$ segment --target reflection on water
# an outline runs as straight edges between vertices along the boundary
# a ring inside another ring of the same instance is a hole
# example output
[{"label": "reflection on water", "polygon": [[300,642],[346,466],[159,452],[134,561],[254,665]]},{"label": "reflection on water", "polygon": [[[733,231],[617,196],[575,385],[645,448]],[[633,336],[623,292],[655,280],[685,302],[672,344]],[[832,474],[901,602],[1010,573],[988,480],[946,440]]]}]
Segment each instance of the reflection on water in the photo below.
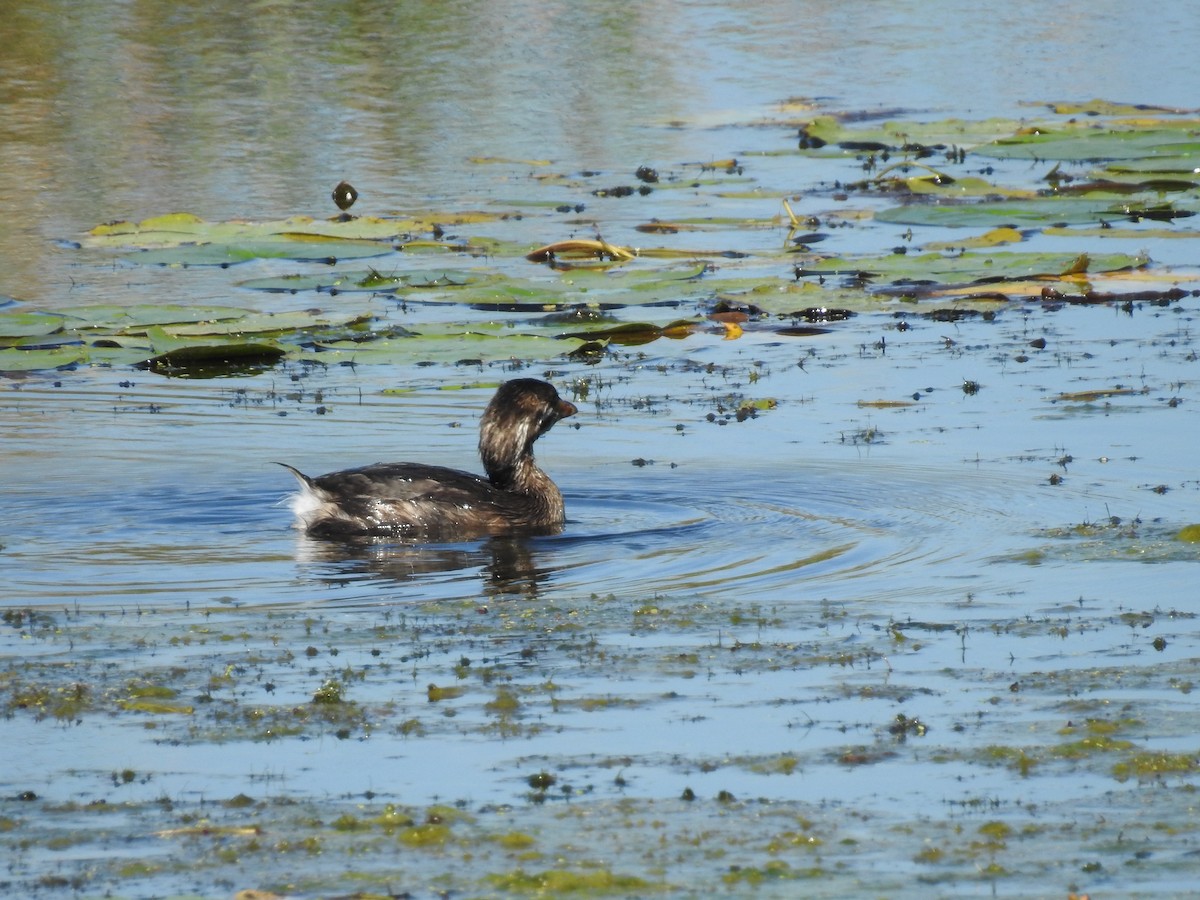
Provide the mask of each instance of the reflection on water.
[{"label": "reflection on water", "polygon": [[1175,54],[1167,80],[1145,66],[1111,66],[1116,47],[1150,45],[1167,33],[1182,47],[1197,44],[1200,27],[1187,0],[1156,4],[1153,16],[1131,15],[1124,1],[1011,3],[982,15],[969,5],[931,17],[921,0],[891,0],[866,7],[815,0],[758,2],[750,10],[711,0],[642,3],[620,7],[520,0],[497,7],[454,1],[326,5],[248,4],[226,0],[205,4],[28,1],[9,9],[0,68],[0,259],[0,292],[57,306],[78,298],[80,286],[62,271],[72,260],[52,245],[100,222],[185,210],[209,219],[332,214],[328,191],[346,177],[363,192],[355,212],[389,214],[400,208],[471,206],[504,190],[468,159],[554,160],[555,167],[630,172],[639,165],[726,158],[746,150],[718,126],[790,97],[824,97],[837,109],[911,109],[933,115],[1022,115],[1025,103],[1092,97],[1190,106],[1200,64],[1192,54]]},{"label": "reflection on water", "polygon": [[394,596],[394,588],[409,585],[414,599],[432,599],[459,596],[479,596],[481,600],[538,599],[541,587],[550,573],[548,569],[538,565],[535,539],[522,536],[493,536],[471,544],[429,544],[396,542],[381,538],[321,539],[298,534],[296,541],[296,557],[309,577],[339,588],[355,585],[363,581],[376,583],[379,596]]}]

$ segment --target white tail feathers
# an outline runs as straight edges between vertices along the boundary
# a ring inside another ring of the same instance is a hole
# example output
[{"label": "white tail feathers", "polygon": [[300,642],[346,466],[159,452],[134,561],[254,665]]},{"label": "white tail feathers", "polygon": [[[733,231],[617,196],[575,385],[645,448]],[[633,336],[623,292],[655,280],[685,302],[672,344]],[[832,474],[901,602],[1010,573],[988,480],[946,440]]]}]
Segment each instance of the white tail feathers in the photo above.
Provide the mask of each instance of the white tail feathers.
[{"label": "white tail feathers", "polygon": [[285,498],[285,502],[296,518],[295,527],[300,530],[306,530],[328,505],[328,500],[310,478],[292,466],[281,462],[277,464],[289,470],[295,477],[299,485],[299,490]]}]

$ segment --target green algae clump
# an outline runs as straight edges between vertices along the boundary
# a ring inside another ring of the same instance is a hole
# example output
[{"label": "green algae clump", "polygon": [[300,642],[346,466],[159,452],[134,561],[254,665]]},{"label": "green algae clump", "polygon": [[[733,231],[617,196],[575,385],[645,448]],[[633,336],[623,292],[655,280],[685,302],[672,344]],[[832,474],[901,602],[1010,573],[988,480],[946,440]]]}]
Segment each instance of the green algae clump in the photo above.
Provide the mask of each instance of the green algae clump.
[{"label": "green algae clump", "polygon": [[1200,524],[1191,524],[1184,527],[1175,535],[1175,540],[1186,543],[1200,543]]},{"label": "green algae clump", "polygon": [[1125,781],[1132,777],[1144,780],[1175,774],[1181,775],[1195,772],[1200,766],[1200,758],[1197,754],[1156,752],[1145,752],[1135,754],[1126,761],[1115,764],[1112,770],[1114,777],[1121,781]]},{"label": "green algae clump", "polygon": [[634,876],[622,875],[606,870],[597,870],[585,872],[575,872],[558,869],[552,869],[537,873],[527,873],[521,870],[505,874],[487,876],[487,881],[496,889],[514,892],[553,896],[561,894],[581,892],[622,894],[632,892],[667,891],[667,885],[659,885]]}]

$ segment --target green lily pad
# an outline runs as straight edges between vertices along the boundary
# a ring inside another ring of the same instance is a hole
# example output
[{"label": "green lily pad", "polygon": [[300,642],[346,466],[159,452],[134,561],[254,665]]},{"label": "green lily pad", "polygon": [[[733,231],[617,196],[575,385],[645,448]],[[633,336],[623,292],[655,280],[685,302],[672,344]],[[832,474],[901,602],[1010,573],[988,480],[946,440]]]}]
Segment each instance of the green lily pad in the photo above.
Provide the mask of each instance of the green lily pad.
[{"label": "green lily pad", "polygon": [[217,377],[238,374],[246,374],[268,368],[285,355],[285,350],[275,344],[241,341],[225,342],[211,341],[183,344],[178,343],[170,349],[142,361],[138,366],[157,373],[182,377]]},{"label": "green lily pad", "polygon": [[801,318],[808,318],[808,311],[824,308],[839,308],[857,312],[878,312],[881,308],[881,301],[878,295],[861,288],[849,288],[825,285],[803,280],[780,283],[775,280],[764,281],[759,277],[720,280],[716,298],[736,305],[741,304],[769,315],[784,317],[799,313]]},{"label": "green lily pad", "polygon": [[561,339],[557,333],[538,333],[523,329],[519,331],[498,323],[483,323],[466,327],[459,325],[429,326],[418,333],[363,342],[340,341],[318,342],[300,357],[327,364],[337,364],[342,362],[407,364],[424,363],[481,363],[514,359],[543,361],[556,358],[571,351],[578,342]]},{"label": "green lily pad", "polygon": [[984,179],[976,177],[967,177],[948,179],[941,179],[926,172],[903,179],[903,188],[913,195],[924,195],[944,197],[954,202],[961,203],[971,199],[979,199],[1016,198],[1032,200],[1038,196],[1034,190],[1004,188]]},{"label": "green lily pad", "polygon": [[175,351],[148,359],[139,366],[155,373],[176,377],[210,378],[257,374],[270,368],[285,354],[281,350],[263,345],[245,344],[241,345],[230,345],[218,348],[198,347]]},{"label": "green lily pad", "polygon": [[234,307],[205,306],[153,305],[140,304],[131,306],[103,305],[75,308],[66,322],[66,326],[75,331],[100,331],[131,334],[144,332],[146,327],[212,321],[233,320],[248,315],[253,311]]},{"label": "green lily pad", "polygon": [[87,357],[86,349],[78,346],[61,346],[57,347],[32,349],[8,348],[0,349],[0,372],[27,372],[57,369],[83,362]]},{"label": "green lily pad", "polygon": [[1048,197],[1040,199],[931,205],[910,205],[891,207],[876,213],[875,220],[895,224],[947,227],[978,227],[1095,224],[1122,220],[1133,221],[1145,218],[1160,220],[1192,216],[1200,207],[1195,200],[1183,200],[1170,204],[1158,204],[1151,202],[1124,202],[1100,199],[1065,197]]},{"label": "green lily pad", "polygon": [[282,313],[249,313],[234,319],[226,319],[168,326],[163,329],[164,333],[173,337],[187,337],[209,335],[280,335],[297,331],[309,331],[366,325],[372,318],[369,314],[357,313],[330,313],[318,311],[302,310]]},{"label": "green lily pad", "polygon": [[202,243],[142,250],[127,258],[132,262],[145,265],[180,266],[229,266],[255,259],[282,259],[333,264],[342,259],[358,259],[384,255],[394,251],[391,246],[374,242],[331,241],[315,243],[280,238],[241,242],[234,244]]},{"label": "green lily pad", "polygon": [[1143,104],[1116,103],[1097,98],[1083,103],[1068,101],[1053,102],[1046,105],[1060,115],[1117,116],[1144,116],[1148,114],[1163,115],[1178,115],[1191,114],[1193,110],[1187,110]]},{"label": "green lily pad", "polygon": [[1079,228],[1053,226],[1043,229],[1041,233],[1049,236],[1098,238],[1132,240],[1192,239],[1200,238],[1200,231],[1162,228],[1144,229],[1109,227]]},{"label": "green lily pad", "polygon": [[805,153],[821,155],[840,155],[887,150],[892,153],[903,152],[905,148],[923,148],[943,146],[971,146],[999,139],[1016,131],[1021,123],[1005,119],[994,119],[974,121],[951,119],[925,123],[915,122],[886,122],[866,125],[846,122],[836,116],[817,116],[803,125],[801,131],[801,148]]},{"label": "green lily pad", "polygon": [[538,283],[535,287],[551,287],[560,293],[559,302],[582,303],[608,309],[634,306],[675,305],[710,292],[711,288],[703,279],[708,269],[707,264],[689,259],[683,263],[674,262],[664,266],[649,264],[607,271],[593,270],[575,270],[565,273],[558,284]]},{"label": "green lily pad", "polygon": [[1110,163],[1105,167],[1105,171],[1118,174],[1127,173],[1137,175],[1157,174],[1164,175],[1195,176],[1200,166],[1195,156],[1184,156],[1166,157],[1158,156],[1151,158],[1129,159]]},{"label": "green lily pad", "polygon": [[893,156],[906,152],[918,157],[928,148],[965,147],[973,154],[998,158],[1021,158],[1072,161],[1135,159],[1153,156],[1194,157],[1200,149],[1197,120],[1158,118],[1128,122],[1107,120],[1103,123],[1088,119],[1025,123],[999,119],[975,121],[946,120],[927,123],[891,122],[865,125],[843,121],[833,116],[819,116],[801,126],[801,146],[805,152],[823,155],[857,154],[886,151]]},{"label": "green lily pad", "polygon": [[40,312],[0,312],[0,340],[8,339],[50,335],[62,330],[65,321],[64,316]]},{"label": "green lily pad", "polygon": [[386,220],[374,218],[355,218],[322,221],[300,216],[273,222],[232,222],[210,223],[189,214],[179,213],[151,218],[138,223],[116,222],[94,227],[84,239],[85,246],[138,251],[129,258],[139,264],[181,266],[211,265],[226,266],[257,258],[277,258],[330,263],[340,259],[364,258],[393,252],[392,241],[410,239],[412,227],[431,227],[413,220]]},{"label": "green lily pad", "polygon": [[449,296],[434,298],[423,296],[424,300],[439,299],[447,301],[468,304],[474,309],[493,312],[548,312],[557,311],[584,303],[588,305],[598,304],[602,308],[617,308],[620,304],[604,304],[563,284],[555,283],[541,283],[518,279],[498,279]]},{"label": "green lily pad", "polygon": [[607,327],[563,334],[563,338],[573,338],[587,342],[600,340],[626,346],[638,346],[652,342],[662,337],[677,339],[684,338],[693,332],[699,323],[693,321],[681,320],[662,326],[640,322],[628,323]]},{"label": "green lily pad", "polygon": [[542,279],[510,278],[500,274],[458,270],[426,269],[385,277],[372,274],[372,270],[318,275],[287,276],[241,282],[239,286],[270,291],[298,292],[304,290],[382,293],[403,289],[405,298],[428,303],[456,303],[482,310],[522,312],[555,311],[583,304],[604,309],[638,306],[677,304],[709,291],[700,281],[707,271],[707,264],[690,259],[686,263],[648,264],[640,267],[605,271],[593,268],[566,270]]},{"label": "green lily pad", "polygon": [[804,263],[798,275],[849,275],[876,281],[900,281],[967,282],[1013,280],[1046,277],[1057,277],[1084,272],[1110,272],[1139,267],[1147,262],[1146,257],[1121,254],[1084,255],[1001,251],[989,253],[970,252],[949,256],[938,253],[910,254],[891,254],[886,256],[821,259]]},{"label": "green lily pad", "polygon": [[1082,126],[1053,129],[1036,128],[971,149],[973,154],[998,158],[1033,159],[1073,161],[1137,159],[1154,156],[1200,158],[1200,140],[1196,136],[1199,125],[1193,120],[1170,123],[1170,127],[1144,128],[1094,128]]},{"label": "green lily pad", "polygon": [[449,269],[432,269],[398,272],[391,274],[370,269],[345,272],[335,272],[312,274],[297,274],[239,281],[237,286],[253,290],[283,293],[297,293],[301,291],[390,293],[407,288],[448,289],[477,283],[482,279],[478,273]]},{"label": "green lily pad", "polygon": [[199,233],[207,224],[199,217],[186,213],[170,213],[149,218],[137,223],[121,220],[97,225],[87,233],[86,243],[93,246],[128,246],[131,236],[163,234],[170,235],[172,240],[180,240],[182,235],[193,236]]},{"label": "green lily pad", "polygon": [[140,248],[175,246],[185,244],[236,243],[269,239],[281,239],[311,243],[353,241],[385,242],[406,236],[418,222],[411,220],[386,220],[367,217],[342,220],[316,220],[302,215],[271,222],[234,221],[211,223],[187,213],[175,213],[150,218],[137,223],[121,221],[98,226],[89,231],[84,240],[85,245],[93,247]]}]

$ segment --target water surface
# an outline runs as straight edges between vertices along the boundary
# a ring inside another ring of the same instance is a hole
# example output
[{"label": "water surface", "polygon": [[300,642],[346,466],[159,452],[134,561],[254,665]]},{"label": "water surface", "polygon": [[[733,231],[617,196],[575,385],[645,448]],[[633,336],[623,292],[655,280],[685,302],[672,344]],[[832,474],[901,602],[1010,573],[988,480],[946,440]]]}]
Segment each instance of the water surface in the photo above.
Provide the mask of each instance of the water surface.
[{"label": "water surface", "polygon": [[[1183,893],[1194,883],[1196,545],[1174,539],[1196,516],[1194,295],[1168,305],[1077,307],[1018,300],[990,317],[940,323],[893,305],[803,340],[752,330],[731,341],[718,328],[613,353],[598,364],[278,366],[261,374],[196,381],[100,367],[4,377],[0,384],[2,650],[9,758],[0,792],[13,884],[119,896],[221,895],[252,887],[314,897],[371,888],[485,895],[531,890],[515,873],[598,872],[640,878],[616,893],[920,896]],[[798,160],[782,100],[917,120],[1031,115],[1058,99],[1192,104],[1200,23],[1183,1],[1134,15],[1124,3],[950,4],[758,3],[749,12],[706,3],[580,8],[573,4],[355,4],[338,9],[268,4],[22,4],[0,57],[0,294],[46,310],[107,303],[248,304],[236,281],[290,271],[294,264],[258,260],[232,270],[141,266],[73,244],[97,222],[183,210],[214,220],[333,214],[328,191],[343,177],[360,187],[362,213],[520,208],[501,234],[533,245],[599,229],[613,243],[637,242],[636,223],[699,214],[711,200],[679,190],[623,200],[539,191],[536,172],[595,170],[625,182],[637,166],[749,158],[746,183],[709,214],[770,217],[788,190],[800,215],[830,214],[829,182],[857,177],[852,163]],[[408,457],[475,470],[475,426],[495,383],[517,373],[552,379],[581,409],[538,443],[538,458],[564,490],[570,519],[561,535],[437,545],[342,547],[297,535],[281,503],[292,482],[274,459],[316,471]],[[488,313],[346,297],[412,326]],[[1103,249],[1143,250],[1195,289],[1193,239]],[[898,244],[900,228],[871,223],[838,238],[875,253]],[[1114,62],[1147,45],[1164,46],[1169,70]],[[782,229],[763,229],[738,249],[777,248]],[[547,212],[545,201],[586,204],[582,221]],[[737,402],[766,398],[775,406],[739,421]],[[330,300],[253,297],[268,309]],[[1065,401],[1063,393],[1120,389],[1121,394]],[[343,703],[313,703],[332,682]]]}]

